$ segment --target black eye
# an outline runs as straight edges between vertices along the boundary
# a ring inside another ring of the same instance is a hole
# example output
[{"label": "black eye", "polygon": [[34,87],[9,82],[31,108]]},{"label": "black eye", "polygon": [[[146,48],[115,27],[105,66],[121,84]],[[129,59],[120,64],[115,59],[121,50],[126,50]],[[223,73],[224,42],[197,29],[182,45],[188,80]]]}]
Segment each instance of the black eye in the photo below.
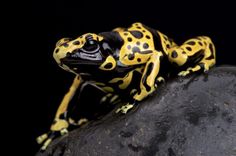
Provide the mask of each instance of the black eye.
[{"label": "black eye", "polygon": [[100,48],[98,43],[96,43],[98,42],[94,40],[90,40],[88,41],[87,41],[81,50],[84,52],[90,53],[94,53],[98,51],[99,49]]}]

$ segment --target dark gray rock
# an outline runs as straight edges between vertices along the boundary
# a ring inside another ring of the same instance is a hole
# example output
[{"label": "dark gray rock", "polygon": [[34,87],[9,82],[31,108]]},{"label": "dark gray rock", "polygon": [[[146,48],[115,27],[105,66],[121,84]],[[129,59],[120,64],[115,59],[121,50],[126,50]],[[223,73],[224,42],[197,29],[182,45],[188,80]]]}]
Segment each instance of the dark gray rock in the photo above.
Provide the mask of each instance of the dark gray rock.
[{"label": "dark gray rock", "polygon": [[236,67],[218,67],[213,69],[208,74],[194,75],[184,78],[177,78],[169,81],[165,84],[160,86],[157,92],[151,97],[144,101],[126,115],[118,115],[114,113],[115,110],[109,113],[100,120],[92,122],[84,126],[69,133],[68,135],[61,137],[54,141],[44,153],[38,153],[37,156],[42,156],[51,155],[56,156],[60,155],[73,156],[124,156],[128,155],[139,156],[214,156],[236,156]]}]

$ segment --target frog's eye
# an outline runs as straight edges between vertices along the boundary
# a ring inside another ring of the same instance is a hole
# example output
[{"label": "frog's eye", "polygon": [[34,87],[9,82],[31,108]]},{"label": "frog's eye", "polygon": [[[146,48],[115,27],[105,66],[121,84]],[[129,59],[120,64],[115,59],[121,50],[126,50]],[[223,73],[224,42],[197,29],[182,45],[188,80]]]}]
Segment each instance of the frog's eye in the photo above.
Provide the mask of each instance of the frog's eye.
[{"label": "frog's eye", "polygon": [[93,40],[88,40],[82,48],[81,50],[84,52],[89,53],[96,53],[100,48],[99,43],[98,45],[97,41]]}]

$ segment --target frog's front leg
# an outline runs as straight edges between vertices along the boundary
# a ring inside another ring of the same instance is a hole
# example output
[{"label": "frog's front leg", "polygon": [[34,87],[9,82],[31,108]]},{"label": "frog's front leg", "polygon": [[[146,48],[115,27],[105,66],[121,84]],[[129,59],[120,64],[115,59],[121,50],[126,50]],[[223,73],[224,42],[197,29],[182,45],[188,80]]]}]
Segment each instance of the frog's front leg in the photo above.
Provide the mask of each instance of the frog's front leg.
[{"label": "frog's front leg", "polygon": [[170,61],[171,62],[177,64],[178,66],[189,65],[193,64],[193,66],[189,66],[186,70],[179,72],[178,76],[185,76],[193,72],[199,71],[200,70],[204,70],[202,71],[207,72],[211,66],[212,67],[215,63],[216,62],[215,55],[215,49],[214,45],[209,37],[203,36],[195,38],[194,38],[187,41],[183,44],[181,46],[177,46],[169,50],[168,57]]},{"label": "frog's front leg", "polygon": [[57,111],[52,125],[51,124],[50,132],[42,135],[37,138],[37,142],[40,144],[44,142],[43,147],[42,145],[41,150],[45,150],[52,140],[58,135],[63,135],[67,133],[68,132],[67,129],[69,125],[69,122],[67,118],[67,109],[70,102],[76,91],[81,84],[82,80],[80,77],[81,76],[76,76],[68,92],[64,97]]},{"label": "frog's front leg", "polygon": [[160,60],[163,55],[162,52],[158,51],[154,51],[152,55],[149,59],[145,66],[142,76],[140,84],[140,91],[136,93],[133,97],[133,101],[122,107],[117,110],[116,112],[127,113],[135,104],[136,103],[142,100],[153,92],[156,88],[156,82],[159,81],[163,81],[163,79],[162,77],[158,77],[158,75],[160,68]]}]

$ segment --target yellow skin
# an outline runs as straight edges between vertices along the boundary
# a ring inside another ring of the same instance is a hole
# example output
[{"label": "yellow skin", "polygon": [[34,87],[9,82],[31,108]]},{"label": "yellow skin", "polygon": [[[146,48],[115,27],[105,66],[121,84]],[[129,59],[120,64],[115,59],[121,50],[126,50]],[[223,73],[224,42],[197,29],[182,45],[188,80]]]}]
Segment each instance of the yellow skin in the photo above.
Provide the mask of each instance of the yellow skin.
[{"label": "yellow skin", "polygon": [[[178,67],[184,67],[186,68],[178,73],[179,76],[185,76],[193,72],[196,72],[202,70],[206,73],[215,63],[215,48],[210,38],[205,36],[201,36],[194,38],[188,40],[179,46],[161,32],[148,27],[140,23],[134,23],[128,28],[116,28],[110,32],[97,34],[89,33],[83,35],[73,40],[65,38],[58,41],[53,55],[56,61],[63,69],[76,74],[76,76],[68,92],[64,97],[58,109],[53,123],[50,130],[50,133],[58,132],[62,135],[68,132],[67,129],[70,124],[80,125],[88,120],[82,119],[76,123],[72,118],[67,119],[59,117],[66,114],[68,106],[76,91],[87,81],[83,79],[83,74],[88,74],[95,78],[88,82],[100,87],[102,91],[108,93],[106,97],[104,97],[102,101],[104,101],[111,96],[111,102],[117,100],[120,92],[124,92],[128,94],[132,100],[127,105],[123,106],[116,111],[117,112],[125,113],[133,107],[136,102],[141,101],[157,89],[157,83],[165,80],[159,73],[161,68],[161,63],[164,57],[171,64],[173,64]],[[43,134],[37,138],[38,143],[44,143],[41,149],[44,151],[55,136],[54,135]],[[90,69],[89,64],[93,64],[92,72],[84,70],[79,70],[87,67]],[[129,87],[136,79],[140,80],[130,89]],[[70,63],[74,61],[83,62],[79,64]],[[99,75],[103,75],[107,79],[99,78]],[[140,76],[133,76],[138,72]],[[112,94],[118,94],[117,96],[112,97]],[[105,52],[107,49],[111,51],[109,53]],[[119,70],[123,68],[128,70]]]}]

